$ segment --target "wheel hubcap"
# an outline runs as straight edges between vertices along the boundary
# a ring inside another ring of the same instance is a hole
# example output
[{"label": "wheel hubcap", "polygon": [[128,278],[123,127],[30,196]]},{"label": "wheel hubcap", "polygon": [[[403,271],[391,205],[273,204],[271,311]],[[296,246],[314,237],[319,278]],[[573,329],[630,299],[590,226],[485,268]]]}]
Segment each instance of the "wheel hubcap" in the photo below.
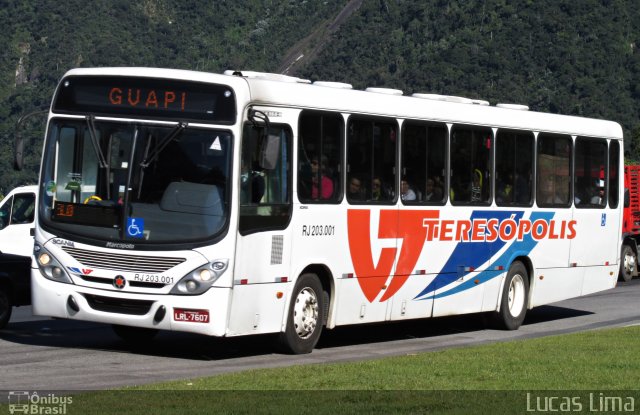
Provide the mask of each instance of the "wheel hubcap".
[{"label": "wheel hubcap", "polygon": [[512,279],[509,286],[508,297],[508,305],[510,313],[513,317],[520,315],[521,312],[524,306],[525,299],[524,296],[524,282],[523,278],[520,274],[516,274]]},{"label": "wheel hubcap", "polygon": [[624,258],[624,265],[626,271],[632,274],[635,270],[636,263],[635,258],[633,255],[627,254]]},{"label": "wheel hubcap", "polygon": [[304,288],[299,292],[294,304],[293,322],[297,335],[302,339],[309,338],[314,332],[316,328],[318,320],[318,302],[315,292],[310,288]]}]

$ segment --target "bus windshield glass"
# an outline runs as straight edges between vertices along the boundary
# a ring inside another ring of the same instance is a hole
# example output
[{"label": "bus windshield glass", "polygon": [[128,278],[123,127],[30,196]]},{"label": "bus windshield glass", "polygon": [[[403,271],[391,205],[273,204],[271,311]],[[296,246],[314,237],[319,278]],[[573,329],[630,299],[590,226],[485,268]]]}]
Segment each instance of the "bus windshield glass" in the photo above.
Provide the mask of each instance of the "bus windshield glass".
[{"label": "bus windshield glass", "polygon": [[232,136],[229,131],[189,127],[186,123],[163,125],[145,123],[101,121],[89,116],[81,119],[68,119],[56,118],[51,121],[45,149],[42,180],[43,185],[40,212],[42,224],[57,233],[85,237],[93,240],[143,243],[186,243],[211,239],[220,234],[226,227],[229,210]]}]

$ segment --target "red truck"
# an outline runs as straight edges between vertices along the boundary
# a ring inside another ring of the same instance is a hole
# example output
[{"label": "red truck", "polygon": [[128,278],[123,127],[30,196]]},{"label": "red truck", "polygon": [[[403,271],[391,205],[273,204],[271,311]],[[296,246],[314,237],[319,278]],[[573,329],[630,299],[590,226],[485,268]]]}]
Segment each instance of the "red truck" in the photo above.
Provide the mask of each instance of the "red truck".
[{"label": "red truck", "polygon": [[619,278],[622,281],[628,281],[638,275],[638,247],[640,240],[640,165],[625,165],[624,184],[625,189],[622,234],[622,238],[623,242],[621,252],[621,260]]}]

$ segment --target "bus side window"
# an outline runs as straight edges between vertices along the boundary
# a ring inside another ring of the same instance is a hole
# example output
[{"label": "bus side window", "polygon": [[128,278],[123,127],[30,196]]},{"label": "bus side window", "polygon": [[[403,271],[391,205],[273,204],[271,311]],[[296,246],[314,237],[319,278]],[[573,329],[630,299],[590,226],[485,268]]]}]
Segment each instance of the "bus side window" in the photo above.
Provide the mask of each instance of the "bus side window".
[{"label": "bus side window", "polygon": [[[397,184],[396,180],[397,136],[398,127],[395,120],[364,117],[352,117],[348,124],[347,153],[347,200],[351,203],[361,203],[365,201],[376,203],[391,203],[398,193],[396,189]],[[384,192],[374,191],[373,183],[379,183]]]},{"label": "bus side window", "polygon": [[298,182],[297,186],[298,198],[302,203],[338,203],[342,194],[342,164],[343,120],[340,114],[311,111],[303,111],[300,116],[298,146]]},{"label": "bus side window", "polygon": [[430,124],[408,121],[403,125],[402,144],[402,174],[413,187],[417,199],[409,204],[443,204],[445,200],[444,183],[444,177],[446,154],[447,128],[445,124]]},{"label": "bus side window", "polygon": [[607,205],[607,196],[605,186],[605,172],[607,161],[607,140],[577,137],[575,145],[574,198],[577,207],[601,208]]},{"label": "bus side window", "polygon": [[545,133],[541,133],[538,137],[538,142],[536,198],[538,206],[547,207],[569,207],[571,203],[570,197],[571,181],[571,157],[572,141],[570,136]]},{"label": "bus side window", "polygon": [[[617,208],[619,201],[619,181],[621,173],[620,170],[620,145],[618,141],[611,140],[609,147],[609,172],[608,176],[609,198],[609,206],[612,208]],[[628,193],[625,191],[624,207],[628,207],[627,201]]]},{"label": "bus side window", "polygon": [[497,206],[531,206],[532,200],[532,183],[534,148],[534,137],[532,132],[518,131],[498,130],[496,137],[496,170],[495,197]]},{"label": "bus side window", "polygon": [[451,137],[451,187],[450,196],[454,205],[462,205],[466,204],[477,205],[488,205],[491,197],[491,150],[493,138],[491,129],[486,127],[477,127],[456,125],[452,128]]}]

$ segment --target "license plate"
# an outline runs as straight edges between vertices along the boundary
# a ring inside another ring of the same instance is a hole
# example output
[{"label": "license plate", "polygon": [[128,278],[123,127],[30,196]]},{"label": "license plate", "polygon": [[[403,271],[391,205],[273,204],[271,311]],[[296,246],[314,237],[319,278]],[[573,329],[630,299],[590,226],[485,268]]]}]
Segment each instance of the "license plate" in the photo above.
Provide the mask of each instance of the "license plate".
[{"label": "license plate", "polygon": [[209,310],[188,309],[174,308],[173,311],[174,320],[177,321],[191,322],[202,323],[209,323]]}]

